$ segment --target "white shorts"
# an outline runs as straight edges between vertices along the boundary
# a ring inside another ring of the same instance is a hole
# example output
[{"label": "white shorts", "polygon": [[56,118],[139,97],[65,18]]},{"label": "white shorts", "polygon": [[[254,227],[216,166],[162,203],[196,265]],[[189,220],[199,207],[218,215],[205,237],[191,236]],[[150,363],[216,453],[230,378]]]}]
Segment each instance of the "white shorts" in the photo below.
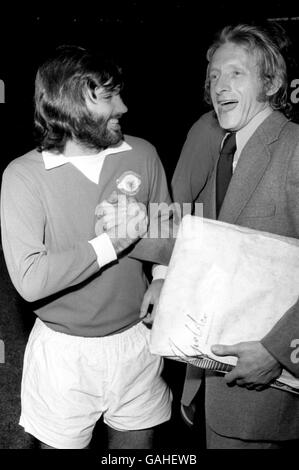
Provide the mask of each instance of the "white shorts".
[{"label": "white shorts", "polygon": [[100,338],[89,338],[72,336],[57,332],[46,326],[41,320],[37,319],[30,335],[25,351],[21,393],[21,401],[22,409],[20,423],[26,431],[47,445],[60,449],[78,449],[87,447],[91,439],[94,426],[102,414],[104,422],[109,426],[120,431],[136,430],[150,428],[170,419],[172,395],[161,376],[163,361],[160,357],[150,354],[148,346],[150,331],[141,323],[119,334]]}]

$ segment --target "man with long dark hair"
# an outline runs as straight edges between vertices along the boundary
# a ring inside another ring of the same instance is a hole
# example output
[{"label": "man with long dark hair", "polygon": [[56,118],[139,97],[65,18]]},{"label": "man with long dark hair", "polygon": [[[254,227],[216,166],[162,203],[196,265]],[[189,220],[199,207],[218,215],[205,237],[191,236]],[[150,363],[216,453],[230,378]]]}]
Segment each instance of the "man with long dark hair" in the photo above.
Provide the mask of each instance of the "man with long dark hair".
[{"label": "man with long dark hair", "polygon": [[[109,448],[148,448],[152,445],[153,427],[170,419],[171,393],[161,376],[163,364],[159,358],[150,354],[148,346],[149,333],[140,316],[140,308],[147,284],[142,264],[134,252],[137,248],[141,251],[152,242],[144,237],[148,229],[147,205],[169,201],[164,170],[153,146],[144,140],[122,135],[120,119],[127,109],[121,98],[122,80],[121,70],[113,63],[78,46],[62,46],[39,69],[36,76],[35,97],[35,126],[38,148],[10,163],[4,172],[1,199],[2,243],[8,270],[14,285],[23,298],[30,302],[38,318],[30,335],[25,353],[21,393],[22,409],[20,424],[41,442],[43,448],[83,448],[88,447],[96,421],[102,416],[108,427]],[[159,262],[159,243],[150,245],[154,261]]]}]

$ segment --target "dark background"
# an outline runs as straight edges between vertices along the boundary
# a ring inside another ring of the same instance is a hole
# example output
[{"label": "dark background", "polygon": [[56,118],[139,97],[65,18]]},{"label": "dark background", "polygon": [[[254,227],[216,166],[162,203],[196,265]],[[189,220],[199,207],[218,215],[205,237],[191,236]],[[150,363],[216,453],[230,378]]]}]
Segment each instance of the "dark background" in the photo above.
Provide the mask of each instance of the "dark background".
[{"label": "dark background", "polygon": [[[94,5],[83,1],[79,12],[72,7],[66,13],[47,3],[47,9],[40,7],[14,11],[13,6],[10,12],[1,16],[1,25],[7,27],[0,30],[0,79],[5,81],[6,103],[0,106],[1,154],[1,172],[10,160],[24,153],[33,147],[32,132],[32,101],[35,74],[38,66],[58,44],[74,44],[96,47],[113,55],[123,67],[125,78],[123,97],[130,111],[123,119],[123,128],[126,133],[143,137],[155,145],[170,177],[172,173],[187,132],[192,124],[206,109],[203,104],[203,88],[206,66],[205,52],[217,30],[223,26],[232,22],[272,19],[278,19],[293,41],[295,53],[299,50],[299,7],[290,0],[268,2],[233,0],[223,2],[192,0],[139,0],[116,0],[112,1],[99,1]],[[299,69],[293,68],[290,73],[289,81],[299,76]]]},{"label": "dark background", "polygon": [[[123,67],[125,79],[123,97],[129,109],[122,122],[125,133],[145,138],[155,145],[170,179],[188,130],[198,117],[207,110],[203,102],[203,88],[206,66],[205,53],[216,31],[223,26],[232,22],[276,20],[284,27],[292,40],[295,59],[299,59],[299,8],[291,0],[264,2],[251,1],[207,2],[187,0],[159,1],[98,1],[95,5],[81,1],[81,11],[71,7],[65,13],[52,2],[29,10],[28,4],[21,11],[15,3],[5,12],[1,11],[0,54],[0,78],[5,82],[5,103],[0,105],[0,174],[11,160],[25,153],[33,147],[32,133],[34,80],[37,67],[58,44],[74,44],[96,47],[113,55]],[[33,318],[29,306],[20,299],[11,285],[0,248],[0,337],[5,343],[5,363],[0,365],[0,449],[35,448],[36,444],[17,424],[20,410],[20,383],[23,352]],[[166,362],[166,376],[175,393],[175,410],[171,428],[173,437],[168,428],[168,446],[184,447],[197,440],[180,421],[178,406],[184,371],[181,364]],[[290,70],[289,83],[299,77],[299,69],[294,63]],[[299,122],[299,104],[294,104],[294,120]]]}]

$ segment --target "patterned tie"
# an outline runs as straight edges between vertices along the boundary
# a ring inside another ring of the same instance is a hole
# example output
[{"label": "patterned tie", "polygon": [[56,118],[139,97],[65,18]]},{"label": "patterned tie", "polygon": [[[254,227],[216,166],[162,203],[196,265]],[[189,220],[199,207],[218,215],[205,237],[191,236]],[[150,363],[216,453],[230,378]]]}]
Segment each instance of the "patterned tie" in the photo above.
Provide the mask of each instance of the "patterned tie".
[{"label": "patterned tie", "polygon": [[216,181],[216,213],[217,219],[232,175],[233,160],[234,154],[236,150],[236,133],[231,133],[227,135],[220,153],[220,155],[217,166]]}]

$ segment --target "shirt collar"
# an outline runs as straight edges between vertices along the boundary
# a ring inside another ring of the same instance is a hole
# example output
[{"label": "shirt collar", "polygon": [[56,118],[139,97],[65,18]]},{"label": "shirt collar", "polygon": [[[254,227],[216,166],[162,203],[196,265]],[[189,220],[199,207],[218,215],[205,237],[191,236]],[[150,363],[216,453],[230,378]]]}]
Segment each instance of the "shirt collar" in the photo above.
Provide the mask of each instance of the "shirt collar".
[{"label": "shirt collar", "polygon": [[262,123],[274,110],[269,106],[268,106],[261,111],[255,116],[250,120],[248,124],[238,131],[236,133],[237,154],[239,157],[243,149],[250,138],[256,130]]},{"label": "shirt collar", "polygon": [[98,183],[101,171],[104,161],[105,157],[108,155],[122,152],[127,151],[133,148],[123,140],[119,145],[110,147],[96,154],[79,156],[73,157],[67,157],[62,154],[55,154],[51,152],[47,151],[43,151],[42,155],[46,171],[56,168],[65,164],[70,163],[76,167],[80,171],[89,179],[93,182]]}]

